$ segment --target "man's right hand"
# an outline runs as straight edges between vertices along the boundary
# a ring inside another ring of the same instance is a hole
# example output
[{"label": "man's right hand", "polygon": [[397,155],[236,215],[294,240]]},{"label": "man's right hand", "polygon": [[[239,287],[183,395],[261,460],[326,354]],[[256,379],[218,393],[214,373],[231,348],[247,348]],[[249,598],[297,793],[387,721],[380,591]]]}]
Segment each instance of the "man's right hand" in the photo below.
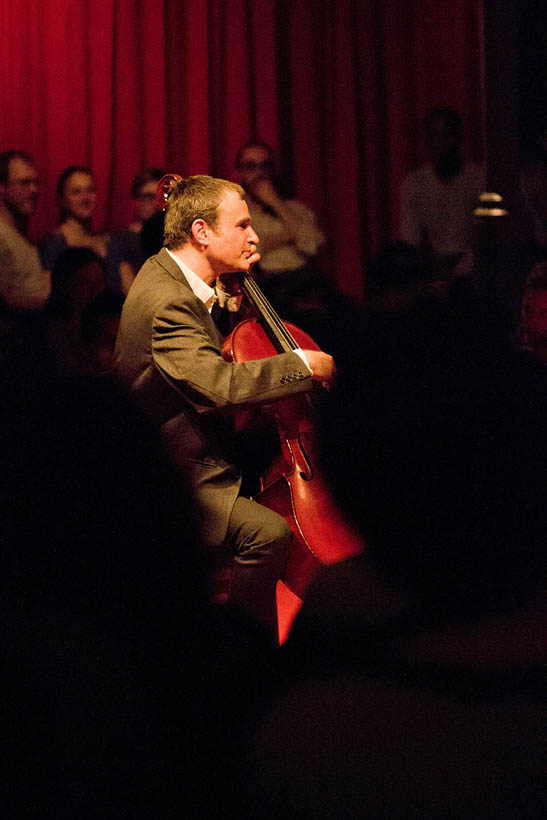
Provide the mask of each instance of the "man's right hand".
[{"label": "man's right hand", "polygon": [[251,194],[263,204],[269,207],[277,213],[278,209],[282,206],[282,202],[271,181],[267,178],[261,178],[248,187]]},{"label": "man's right hand", "polygon": [[335,365],[332,356],[321,351],[313,350],[302,350],[312,372],[312,379],[321,382],[326,386],[332,385],[335,375]]}]

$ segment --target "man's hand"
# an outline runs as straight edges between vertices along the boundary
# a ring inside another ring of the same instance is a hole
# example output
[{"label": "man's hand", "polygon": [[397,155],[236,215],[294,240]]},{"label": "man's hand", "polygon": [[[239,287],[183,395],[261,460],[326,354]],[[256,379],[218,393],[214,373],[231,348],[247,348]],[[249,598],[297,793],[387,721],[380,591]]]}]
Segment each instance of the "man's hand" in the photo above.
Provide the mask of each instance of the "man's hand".
[{"label": "man's hand", "polygon": [[232,273],[228,273],[221,276],[217,277],[215,288],[218,300],[218,306],[233,313],[238,312],[241,306],[243,295],[239,275]]},{"label": "man's hand", "polygon": [[332,356],[321,351],[313,350],[302,350],[305,356],[311,370],[313,380],[322,382],[325,387],[331,386],[334,380],[335,374],[335,365]]},{"label": "man's hand", "polygon": [[258,180],[250,186],[248,186],[251,194],[258,200],[276,212],[282,203],[271,181],[265,178]]}]

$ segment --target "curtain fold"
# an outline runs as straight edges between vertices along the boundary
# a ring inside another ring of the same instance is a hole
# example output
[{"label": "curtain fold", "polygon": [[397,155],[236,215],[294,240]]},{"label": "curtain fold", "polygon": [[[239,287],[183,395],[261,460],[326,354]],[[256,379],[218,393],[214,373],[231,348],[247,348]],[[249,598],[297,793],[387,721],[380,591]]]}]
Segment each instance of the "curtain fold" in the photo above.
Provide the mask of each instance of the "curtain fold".
[{"label": "curtain fold", "polygon": [[465,115],[467,155],[481,159],[483,148],[481,5],[474,0],[383,0],[364,4],[354,0],[207,0],[55,0],[3,0],[0,11],[0,63],[3,80],[0,149],[21,148],[34,154],[44,184],[32,231],[37,237],[55,224],[54,187],[59,172],[68,164],[88,164],[94,169],[99,185],[98,226],[119,227],[128,221],[131,177],[144,165],[159,165],[184,174],[207,173],[233,178],[236,149],[250,138],[266,141],[278,152],[281,173],[291,177],[297,196],[315,210],[329,239],[329,270],[340,289],[359,298],[363,294],[367,258],[397,233],[399,188],[404,173],[425,158],[420,125],[426,109],[437,104],[453,105]]}]

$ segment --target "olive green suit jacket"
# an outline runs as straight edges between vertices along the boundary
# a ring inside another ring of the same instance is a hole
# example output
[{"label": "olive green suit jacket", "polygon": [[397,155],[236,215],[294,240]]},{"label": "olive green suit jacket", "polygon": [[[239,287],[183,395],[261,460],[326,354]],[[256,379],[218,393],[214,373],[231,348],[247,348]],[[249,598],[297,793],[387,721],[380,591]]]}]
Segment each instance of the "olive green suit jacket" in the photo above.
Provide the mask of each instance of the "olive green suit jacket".
[{"label": "olive green suit jacket", "polygon": [[298,354],[290,352],[255,361],[236,363],[224,361],[221,352],[221,339],[209,312],[202,301],[195,296],[181,270],[163,248],[158,254],[148,259],[139,272],[127,296],[122,313],[116,349],[116,372],[161,431],[169,453],[191,482],[203,512],[204,536],[211,545],[220,544],[225,537],[231,512],[241,486],[241,474],[235,466],[233,411],[243,406],[270,402],[311,389],[311,376]]}]

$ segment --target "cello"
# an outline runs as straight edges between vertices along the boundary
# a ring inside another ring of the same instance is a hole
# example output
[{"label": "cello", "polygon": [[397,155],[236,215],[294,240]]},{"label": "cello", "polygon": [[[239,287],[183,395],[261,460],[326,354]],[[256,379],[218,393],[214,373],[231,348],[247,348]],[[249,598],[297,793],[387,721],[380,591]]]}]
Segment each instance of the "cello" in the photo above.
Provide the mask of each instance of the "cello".
[{"label": "cello", "polygon": [[[284,576],[277,584],[277,600],[280,644],[287,638],[293,621],[301,606],[307,587],[321,565],[334,563],[361,553],[364,546],[362,538],[349,526],[334,502],[320,468],[320,450],[314,422],[313,397],[309,393],[296,395],[262,406],[261,412],[274,419],[279,445],[278,454],[260,477],[258,491],[252,498],[286,518],[293,532],[293,545]],[[224,341],[222,353],[225,360],[236,362],[255,360],[298,349],[319,350],[318,346],[309,335],[294,325],[282,321],[251,275],[240,272],[237,276],[237,285],[255,314],[253,318],[246,318],[237,325]],[[166,207],[172,186],[182,178],[175,174],[167,174],[158,183],[157,200],[161,208]]]}]

